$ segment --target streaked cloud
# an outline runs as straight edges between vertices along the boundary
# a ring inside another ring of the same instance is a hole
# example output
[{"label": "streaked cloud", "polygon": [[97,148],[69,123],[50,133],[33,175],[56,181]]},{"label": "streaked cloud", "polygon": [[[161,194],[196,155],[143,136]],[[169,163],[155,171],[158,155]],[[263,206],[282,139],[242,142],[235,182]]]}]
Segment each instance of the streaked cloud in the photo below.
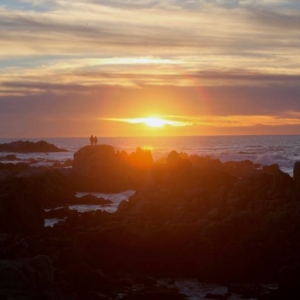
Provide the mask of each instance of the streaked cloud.
[{"label": "streaked cloud", "polygon": [[[129,106],[133,105],[138,112],[135,117],[149,113],[166,114],[191,114],[192,120],[176,120],[180,122],[191,122],[196,126],[250,127],[257,126],[298,126],[296,115],[299,111],[300,79],[300,3],[295,0],[197,0],[121,0],[48,0],[12,0],[0,2],[0,110],[3,116],[19,111],[25,112],[28,107],[34,108],[40,100],[44,106],[38,106],[45,120],[53,120],[55,113],[48,106],[54,103],[57,110],[70,111],[72,120],[84,120],[87,115],[96,122],[93,108],[97,100],[104,109],[99,109],[102,118],[122,119],[118,106],[122,102],[127,107],[124,112],[134,115]],[[84,116],[80,115],[83,100],[87,105]],[[108,116],[107,107],[113,112]]]},{"label": "streaked cloud", "polygon": [[265,115],[241,115],[219,116],[204,115],[202,116],[168,116],[150,117],[128,118],[100,118],[100,120],[104,121],[121,122],[138,125],[143,124],[156,127],[162,127],[168,125],[176,127],[195,126],[220,127],[220,128],[233,127],[242,127],[265,126],[299,125],[300,125],[300,112],[289,112],[289,117],[285,117]]},{"label": "streaked cloud", "polygon": [[122,122],[132,124],[144,124],[153,127],[161,127],[168,126],[179,127],[190,126],[194,124],[192,122],[175,120],[170,119],[166,117],[163,117],[151,116],[149,117],[129,118],[101,118],[99,119],[105,121]]}]

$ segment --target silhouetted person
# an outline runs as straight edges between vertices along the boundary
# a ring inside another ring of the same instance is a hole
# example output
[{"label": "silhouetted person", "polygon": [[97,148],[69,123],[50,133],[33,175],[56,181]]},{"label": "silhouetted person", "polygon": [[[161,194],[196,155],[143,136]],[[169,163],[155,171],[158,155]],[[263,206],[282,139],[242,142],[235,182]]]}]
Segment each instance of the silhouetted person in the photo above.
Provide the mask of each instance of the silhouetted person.
[{"label": "silhouetted person", "polygon": [[94,138],[94,144],[97,145],[98,141],[98,139],[96,135]]},{"label": "silhouetted person", "polygon": [[95,137],[94,139],[93,135],[91,135],[90,140],[91,145],[94,145],[95,141]]}]

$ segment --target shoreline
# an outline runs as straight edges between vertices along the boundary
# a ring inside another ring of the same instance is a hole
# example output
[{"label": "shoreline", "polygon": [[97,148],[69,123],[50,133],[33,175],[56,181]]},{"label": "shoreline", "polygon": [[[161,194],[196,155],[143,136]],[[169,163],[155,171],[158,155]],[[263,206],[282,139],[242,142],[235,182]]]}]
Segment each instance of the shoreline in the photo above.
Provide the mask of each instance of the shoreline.
[{"label": "shoreline", "polygon": [[[50,268],[55,268],[50,290],[59,299],[69,299],[73,292],[84,300],[88,292],[96,291],[109,299],[116,297],[116,290],[124,294],[123,300],[141,293],[146,297],[149,293],[162,294],[171,299],[184,299],[180,292],[170,286],[159,286],[156,278],[195,278],[200,281],[226,283],[229,291],[221,295],[227,299],[237,291],[244,295],[256,295],[255,299],[276,299],[280,295],[287,297],[297,291],[292,271],[298,265],[297,254],[300,246],[297,238],[300,210],[300,162],[295,165],[293,178],[279,169],[278,165],[260,166],[250,161],[225,162],[206,156],[189,155],[171,151],[165,159],[155,163],[150,151],[139,148],[133,153],[120,152],[108,145],[85,146],[75,153],[72,167],[68,169],[60,167],[32,167],[21,164],[1,166],[0,171],[0,227],[3,249],[0,249],[0,262],[14,268],[22,262],[26,265],[33,259],[45,260]],[[66,205],[87,204],[104,203],[108,200],[82,194],[85,198],[77,200],[76,195],[77,190],[97,192],[103,194],[133,190],[137,192],[126,194],[128,199],[120,199],[116,212],[94,211],[78,212],[67,208]],[[65,220],[50,227],[44,227],[44,219],[50,212],[52,216]],[[278,281],[278,289],[260,288],[260,283]],[[63,207],[60,209],[44,212],[45,208]],[[257,282],[250,286],[244,286],[245,282]]]}]

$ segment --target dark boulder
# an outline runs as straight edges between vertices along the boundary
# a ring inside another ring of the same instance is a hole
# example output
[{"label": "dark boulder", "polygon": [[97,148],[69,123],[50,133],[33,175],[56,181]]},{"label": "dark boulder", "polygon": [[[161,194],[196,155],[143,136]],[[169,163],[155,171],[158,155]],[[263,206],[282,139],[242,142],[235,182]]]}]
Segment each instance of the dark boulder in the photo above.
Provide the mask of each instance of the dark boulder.
[{"label": "dark boulder", "polygon": [[68,216],[70,212],[70,209],[67,207],[60,207],[62,208],[53,209],[44,212],[44,217],[48,219],[57,218],[61,219],[64,218]]},{"label": "dark boulder", "polygon": [[81,149],[74,154],[74,164],[73,162],[74,179],[79,190],[84,191],[95,191],[112,192],[125,190],[131,187],[132,182],[128,171],[125,164],[118,155],[116,155],[114,148],[108,145],[100,145],[96,146],[87,146]]},{"label": "dark boulder", "polygon": [[7,155],[5,156],[0,156],[0,161],[14,161],[21,160],[14,155]]},{"label": "dark boulder", "polygon": [[211,293],[207,293],[205,296],[206,299],[225,299],[225,300],[230,298],[231,296],[231,294],[230,293],[222,294]]},{"label": "dark boulder", "polygon": [[294,165],[293,174],[293,178],[295,182],[295,183],[299,185],[300,183],[300,163],[298,160]]},{"label": "dark boulder", "polygon": [[294,198],[298,200],[299,199],[300,191],[300,163],[299,161],[295,163],[293,171],[293,176],[295,188],[294,189],[294,194],[295,192]]},{"label": "dark boulder", "polygon": [[141,290],[137,291],[132,291],[122,298],[124,300],[154,300],[152,299],[159,300],[183,300],[188,298],[183,294],[179,293],[178,289],[173,289],[161,287],[157,287],[155,288],[151,287],[150,289],[145,288]]},{"label": "dark boulder", "polygon": [[153,163],[153,159],[151,151],[147,150],[144,150],[139,147],[138,147],[135,152],[131,153],[128,157],[128,161],[130,165],[136,168],[141,169],[148,169],[152,167]]},{"label": "dark boulder", "polygon": [[15,163],[17,164],[11,163],[1,163],[0,161],[0,181],[5,180],[8,178],[11,178],[15,176],[20,172],[26,171],[29,167],[29,165],[24,163]]},{"label": "dark boulder", "polygon": [[43,300],[58,300],[62,298],[54,283],[53,276],[53,266],[49,257],[40,255],[27,260],[14,261],[8,260],[0,260],[0,298],[2,299]]},{"label": "dark boulder", "polygon": [[47,169],[49,168],[41,169],[30,168],[18,175],[24,177],[35,187],[35,193],[39,196],[41,201],[41,205],[45,208],[55,207],[67,204],[72,203],[75,198],[75,187],[72,182],[69,174],[72,170],[56,169]]},{"label": "dark boulder", "polygon": [[148,179],[149,173],[148,171],[152,165],[152,157],[151,152],[138,148],[135,153],[128,155],[123,152],[116,152],[112,146],[106,145],[99,145],[95,146],[87,146],[74,153],[73,172],[75,184],[80,191],[111,192],[120,192],[129,189],[135,189],[137,185],[141,185]]},{"label": "dark boulder", "polygon": [[89,194],[86,195],[82,197],[76,197],[72,203],[73,204],[81,204],[98,205],[108,205],[113,203],[111,200],[105,199],[101,197],[99,198],[93,195]]},{"label": "dark boulder", "polygon": [[175,171],[186,170],[192,168],[192,162],[182,153],[180,154],[174,150],[170,152],[166,159],[168,171]]},{"label": "dark boulder", "polygon": [[31,232],[35,232],[43,228],[44,224],[43,211],[41,206],[42,200],[36,185],[28,180],[21,178],[15,178],[0,187],[0,232],[22,232],[26,233]]},{"label": "dark boulder", "polygon": [[168,165],[170,169],[175,168],[179,165],[182,159],[178,153],[174,150],[172,151],[171,151],[167,157],[167,165]]},{"label": "dark boulder", "polygon": [[287,298],[284,299],[299,299],[300,297],[300,292],[299,288],[300,284],[300,264],[292,264],[287,266],[286,266],[281,269],[279,275],[279,294]]},{"label": "dark boulder", "polygon": [[233,284],[228,287],[229,292],[239,294],[243,299],[258,298],[258,297],[266,292],[266,289],[259,285],[251,284]]}]

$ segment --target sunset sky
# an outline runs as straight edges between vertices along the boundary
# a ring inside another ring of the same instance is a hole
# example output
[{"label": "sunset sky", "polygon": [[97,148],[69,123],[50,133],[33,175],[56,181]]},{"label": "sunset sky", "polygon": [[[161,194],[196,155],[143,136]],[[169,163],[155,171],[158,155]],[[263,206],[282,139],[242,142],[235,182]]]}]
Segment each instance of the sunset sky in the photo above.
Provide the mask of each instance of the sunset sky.
[{"label": "sunset sky", "polygon": [[0,0],[0,138],[88,136],[94,134],[101,136],[181,135],[282,134],[300,134],[300,0],[294,0],[88,0],[64,1],[60,0]]}]

